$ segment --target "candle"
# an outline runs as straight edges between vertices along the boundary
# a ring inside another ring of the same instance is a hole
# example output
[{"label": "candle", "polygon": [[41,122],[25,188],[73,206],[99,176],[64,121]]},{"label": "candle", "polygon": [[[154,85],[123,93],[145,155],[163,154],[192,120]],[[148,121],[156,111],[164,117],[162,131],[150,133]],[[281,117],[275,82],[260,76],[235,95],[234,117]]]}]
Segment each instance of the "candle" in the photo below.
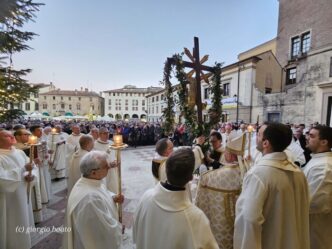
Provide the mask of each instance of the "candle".
[{"label": "candle", "polygon": [[123,145],[123,142],[122,135],[113,135],[113,139],[114,143],[115,146],[119,146]]},{"label": "candle", "polygon": [[249,133],[253,132],[253,126],[249,125],[247,128],[247,130]]},{"label": "candle", "polygon": [[52,128],[51,131],[52,134],[56,134],[56,128]]},{"label": "candle", "polygon": [[35,136],[31,135],[29,137],[28,144],[31,145],[37,144],[37,139],[39,139]]}]

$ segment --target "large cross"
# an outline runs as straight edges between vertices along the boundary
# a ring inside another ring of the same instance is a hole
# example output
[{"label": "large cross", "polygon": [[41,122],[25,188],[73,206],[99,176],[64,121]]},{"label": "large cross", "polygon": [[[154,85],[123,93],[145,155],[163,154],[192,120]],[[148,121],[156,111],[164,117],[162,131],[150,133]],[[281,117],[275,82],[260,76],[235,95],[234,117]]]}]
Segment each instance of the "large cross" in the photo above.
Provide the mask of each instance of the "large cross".
[{"label": "large cross", "polygon": [[[190,58],[191,62],[185,61],[183,61],[183,63],[184,67],[194,69],[188,74],[189,78],[193,73],[195,73],[196,89],[196,94],[195,103],[197,107],[197,114],[198,124],[202,124],[203,123],[202,114],[202,109],[201,88],[201,81],[203,78],[206,82],[207,80],[207,75],[204,74],[203,71],[207,71],[213,73],[214,71],[213,67],[211,67],[203,65],[203,63],[207,61],[208,57],[209,56],[204,56],[200,61],[199,48],[199,41],[198,37],[194,37],[194,44],[193,53],[191,54],[189,50],[185,48],[185,54]],[[174,64],[175,62],[173,58],[167,58],[168,63]]]}]

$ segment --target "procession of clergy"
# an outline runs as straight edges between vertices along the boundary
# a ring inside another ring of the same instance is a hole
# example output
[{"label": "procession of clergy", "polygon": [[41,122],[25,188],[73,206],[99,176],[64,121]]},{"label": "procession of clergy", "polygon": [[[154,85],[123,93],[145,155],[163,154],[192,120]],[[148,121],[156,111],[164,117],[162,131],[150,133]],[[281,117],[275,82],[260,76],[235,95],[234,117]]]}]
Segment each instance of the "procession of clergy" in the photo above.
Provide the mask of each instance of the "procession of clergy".
[{"label": "procession of clergy", "polygon": [[[310,161],[305,156],[299,142],[291,128],[286,125],[277,123],[265,123],[260,126],[249,129],[244,125],[236,132],[226,125],[225,131],[212,130],[208,138],[202,136],[195,139],[193,147],[174,148],[171,139],[163,138],[157,142],[155,155],[152,161],[152,174],[155,179],[155,187],[146,191],[141,198],[134,216],[133,239],[137,249],[223,248],[250,249],[262,248],[277,249],[332,249],[332,127],[317,125],[308,130],[306,149],[310,150]],[[27,229],[43,220],[42,205],[48,203],[52,197],[51,188],[51,179],[67,177],[68,191],[68,201],[64,226],[70,228],[64,235],[63,248],[121,248],[123,236],[123,228],[119,221],[117,205],[124,202],[124,196],[118,194],[117,162],[112,161],[108,128],[92,128],[88,135],[81,134],[79,125],[72,125],[72,135],[62,132],[60,125],[56,125],[54,130],[36,125],[30,127],[29,131],[22,126],[12,131],[0,130],[0,249],[31,248],[31,239]],[[38,138],[38,145],[33,154],[27,143],[31,134]],[[194,176],[199,175],[199,180],[196,188],[192,181]],[[204,146],[207,139],[210,144],[210,149],[204,153]]]}]

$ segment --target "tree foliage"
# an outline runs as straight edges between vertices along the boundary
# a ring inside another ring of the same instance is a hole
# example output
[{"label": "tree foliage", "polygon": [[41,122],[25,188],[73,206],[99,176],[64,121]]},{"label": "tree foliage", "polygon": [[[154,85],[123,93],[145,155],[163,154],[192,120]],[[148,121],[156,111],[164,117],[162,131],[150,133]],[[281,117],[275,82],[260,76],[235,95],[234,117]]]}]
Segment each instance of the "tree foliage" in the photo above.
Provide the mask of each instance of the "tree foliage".
[{"label": "tree foliage", "polygon": [[35,15],[42,3],[36,3],[31,0],[5,0],[1,2],[0,21],[0,121],[8,121],[21,115],[23,112],[18,110],[14,110],[14,107],[29,99],[31,93],[37,93],[37,87],[30,85],[24,77],[31,72],[31,69],[14,69],[12,57],[14,53],[18,53],[22,51],[31,49],[31,47],[27,45],[27,42],[33,39],[36,35],[35,33],[22,30],[24,24],[30,21],[34,21]]}]

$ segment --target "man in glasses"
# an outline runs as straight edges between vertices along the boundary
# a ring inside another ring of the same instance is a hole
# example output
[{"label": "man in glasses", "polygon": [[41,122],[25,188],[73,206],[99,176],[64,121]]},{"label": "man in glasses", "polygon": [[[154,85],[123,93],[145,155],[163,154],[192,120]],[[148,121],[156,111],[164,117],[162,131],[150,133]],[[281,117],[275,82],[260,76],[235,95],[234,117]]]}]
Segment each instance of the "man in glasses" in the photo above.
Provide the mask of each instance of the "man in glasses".
[{"label": "man in glasses", "polygon": [[121,244],[122,225],[118,222],[118,217],[116,203],[123,203],[124,199],[124,195],[116,195],[107,190],[103,182],[103,180],[107,175],[110,168],[116,166],[115,163],[109,163],[109,158],[107,153],[99,151],[92,151],[84,155],[80,163],[80,168],[82,176],[74,186],[69,196],[68,201],[66,215],[66,228],[70,229],[65,232],[63,248],[120,248]]}]

